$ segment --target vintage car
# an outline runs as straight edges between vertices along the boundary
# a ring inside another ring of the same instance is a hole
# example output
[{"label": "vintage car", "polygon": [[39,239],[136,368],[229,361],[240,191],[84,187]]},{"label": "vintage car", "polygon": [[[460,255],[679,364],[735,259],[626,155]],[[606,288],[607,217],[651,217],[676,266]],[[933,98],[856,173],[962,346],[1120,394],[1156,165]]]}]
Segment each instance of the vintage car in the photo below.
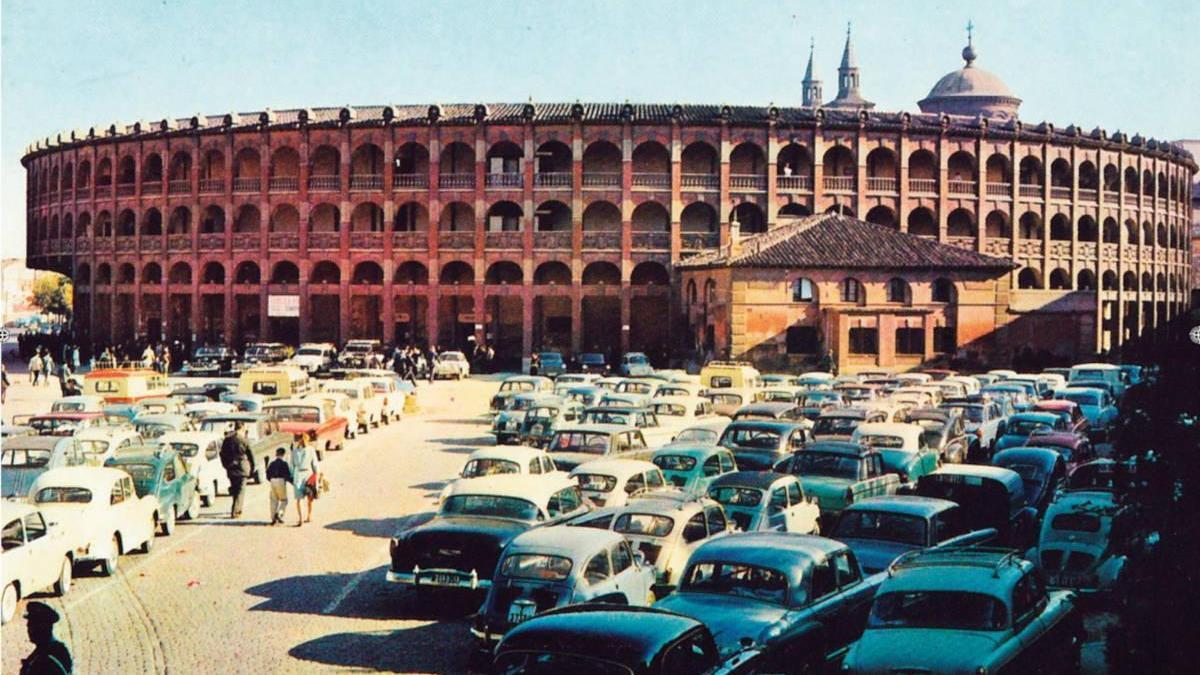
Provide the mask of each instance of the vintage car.
[{"label": "vintage car", "polygon": [[30,435],[5,438],[0,456],[0,494],[4,499],[23,498],[27,496],[30,488],[38,476],[50,469],[67,466],[81,466],[87,464],[87,457],[77,438],[69,437],[39,436]]},{"label": "vintage car", "polygon": [[1061,457],[1066,466],[1066,470],[1069,475],[1077,467],[1097,458],[1096,448],[1091,443],[1086,436],[1069,432],[1043,431],[1036,431],[1026,442],[1025,447],[1046,448],[1056,451]]},{"label": "vintage car", "polygon": [[1012,384],[1002,381],[1002,382],[986,386],[981,389],[981,396],[992,398],[998,398],[1002,397],[1008,399],[1015,412],[1024,412],[1032,406],[1033,401],[1030,397],[1028,388],[1016,383]]},{"label": "vintage car", "polygon": [[730,416],[743,406],[753,402],[758,390],[750,388],[719,388],[717,389],[704,389],[700,395],[711,401],[715,413],[719,415]]},{"label": "vintage car", "polygon": [[938,547],[976,545],[990,542],[998,533],[993,529],[969,530],[958,505],[947,500],[909,495],[891,495],[860,500],[844,509],[829,536],[848,545],[854,552],[864,570],[872,574],[884,570],[901,555],[911,551]]},{"label": "vintage car", "polygon": [[899,476],[884,469],[883,460],[879,451],[855,443],[840,441],[817,441],[786,458],[776,465],[775,470],[797,476],[800,480],[804,493],[816,497],[821,513],[823,529],[830,527],[842,510],[851,504],[869,497],[895,494],[900,484]]},{"label": "vintage car", "polygon": [[710,400],[697,396],[656,396],[650,402],[649,406],[663,426],[679,429],[690,426],[699,421],[714,418],[715,414]]},{"label": "vintage car", "polygon": [[[612,424],[635,427],[641,431],[648,445],[656,447],[669,442],[674,434],[675,426],[667,427],[658,418],[651,407],[612,407],[603,405],[586,408],[580,417],[580,424]],[[607,401],[607,397],[601,401]]]},{"label": "vintage car", "polygon": [[99,396],[108,404],[121,404],[134,403],[143,399],[169,396],[171,390],[164,375],[152,370],[140,369],[96,369],[84,375],[84,390],[82,394]]},{"label": "vintage car", "polygon": [[779,531],[815,534],[819,532],[819,509],[815,499],[805,496],[801,485],[795,476],[768,471],[737,471],[714,478],[710,484],[707,493],[709,498],[721,504],[727,516],[739,531]]},{"label": "vintage car", "polygon": [[226,346],[200,346],[195,349],[191,359],[186,360],[182,363],[179,373],[186,376],[217,376],[231,371],[237,354]]},{"label": "vintage car", "polygon": [[815,421],[823,411],[833,408],[848,406],[848,401],[841,393],[830,390],[809,389],[798,395],[794,402],[800,407],[801,413],[806,419]]},{"label": "vintage car", "polygon": [[814,440],[849,441],[853,434],[855,428],[861,423],[873,423],[890,421],[890,416],[886,410],[863,406],[850,406],[825,409],[818,415],[811,431]]},{"label": "vintage car", "polygon": [[586,407],[595,405],[600,399],[606,391],[592,384],[585,384],[583,385],[573,385],[560,390],[556,388],[556,395],[560,395],[563,399],[577,402]]},{"label": "vintage car", "polygon": [[565,424],[572,424],[577,422],[581,419],[584,409],[583,405],[574,401],[559,399],[554,401],[540,402],[526,411],[520,423],[519,436],[524,444],[536,447],[542,447],[549,443],[555,430]]},{"label": "vintage car", "polygon": [[61,525],[67,542],[73,551],[75,563],[97,563],[101,575],[108,576],[116,572],[120,555],[140,547],[143,552],[149,552],[154,543],[158,503],[154,496],[138,496],[130,474],[112,468],[85,466],[73,466],[49,470],[37,478],[30,490],[29,501],[40,508],[48,523]]},{"label": "vintage car", "polygon": [[[311,438],[310,443],[315,450],[319,461],[324,461],[325,453],[344,449],[348,422],[346,418],[336,414],[335,404],[331,401],[306,397],[298,399],[281,399],[269,402],[262,411],[277,422],[279,430],[294,437],[299,433]],[[311,439],[315,434],[315,441]]]},{"label": "vintage car", "polygon": [[[549,392],[533,392],[518,394],[506,399],[505,408],[497,412],[493,419],[489,433],[495,437],[497,444],[518,443],[523,440],[524,427],[523,423],[526,415],[529,411],[540,406],[561,406],[563,399]],[[573,407],[575,414],[579,414],[578,409]]]},{"label": "vintage car", "polygon": [[459,351],[449,351],[438,354],[433,365],[433,379],[441,378],[460,380],[470,376],[470,364],[465,354]]},{"label": "vintage car", "polygon": [[575,481],[558,472],[537,476],[518,474],[491,475],[457,482],[442,500],[437,514],[428,522],[400,533],[390,543],[390,566],[386,576],[387,581],[412,586],[418,589],[489,589],[502,550],[513,537],[535,526],[552,525],[587,512],[590,508],[583,498]]},{"label": "vintage car", "polygon": [[834,377],[831,373],[816,371],[808,371],[800,374],[797,378],[796,385],[811,391],[831,389],[833,385]]},{"label": "vintage car", "polygon": [[177,397],[172,395],[167,397],[157,397],[140,400],[136,404],[138,415],[149,414],[179,414],[183,413],[186,402]]},{"label": "vintage car", "polygon": [[716,477],[736,471],[736,464],[732,454],[726,449],[710,444],[699,444],[673,443],[653,453],[650,461],[661,469],[668,484],[688,494],[695,495],[706,495],[708,487]]},{"label": "vintage car", "polygon": [[380,340],[374,339],[352,339],[347,341],[338,357],[338,366],[345,368],[379,367],[387,357],[385,350]]},{"label": "vintage car", "polygon": [[580,354],[577,361],[577,367],[580,373],[603,375],[609,372],[612,368],[608,365],[604,355],[596,352],[586,352]]},{"label": "vintage car", "polygon": [[804,416],[802,407],[793,402],[773,402],[762,401],[742,406],[732,414],[732,419],[735,421],[748,420],[783,421],[799,423],[807,428],[811,428],[813,423]]},{"label": "vintage car", "polygon": [[880,452],[885,471],[895,473],[900,477],[901,483],[914,482],[922,476],[937,469],[941,462],[938,452],[926,446],[924,435],[924,428],[917,424],[884,422],[886,423],[863,423],[856,428],[850,441],[873,448]]},{"label": "vintage car", "polygon": [[967,461],[972,438],[966,435],[964,418],[960,410],[943,408],[918,408],[908,411],[908,423],[922,427],[922,442],[937,454],[942,462],[959,463]]},{"label": "vintage car", "polygon": [[0,556],[0,616],[0,623],[6,624],[15,617],[18,602],[22,598],[50,589],[57,595],[64,596],[70,591],[73,577],[74,551],[60,526],[49,524],[42,511],[32,505],[20,502],[6,501],[0,507],[0,520],[3,524],[1,539],[3,552]]},{"label": "vintage car", "polygon": [[582,463],[607,456],[640,459],[647,459],[652,455],[640,430],[631,426],[604,424],[574,424],[561,426],[555,433],[546,449],[560,470],[569,472]]},{"label": "vintage car", "polygon": [[301,345],[287,362],[311,374],[327,372],[337,364],[337,349],[332,343],[305,343]]},{"label": "vintage car", "polygon": [[75,437],[81,448],[84,456],[85,464],[93,466],[103,466],[105,462],[119,451],[129,447],[143,443],[146,439],[135,428],[127,426],[118,427],[99,427],[80,431]]},{"label": "vintage car", "polygon": [[724,431],[732,421],[728,417],[718,415],[698,421],[676,432],[667,445],[716,445]]},{"label": "vintage car", "polygon": [[691,556],[676,592],[657,603],[656,607],[695,618],[711,629],[722,657],[728,659],[749,648],[760,652],[758,672],[823,672],[860,635],[875,592],[885,575],[864,576],[853,552],[843,543],[821,537],[787,532],[736,533],[702,544]]},{"label": "vintage car", "polygon": [[697,498],[678,492],[655,492],[631,499],[624,506],[601,508],[568,523],[573,526],[610,529],[625,536],[633,546],[656,571],[655,594],[661,598],[673,589],[691,554],[698,546],[712,538],[726,535],[733,529],[720,504],[707,498]]},{"label": "vintage car", "polygon": [[12,418],[13,425],[31,428],[37,435],[58,436],[69,436],[86,429],[104,426],[107,422],[106,415],[102,412],[89,411],[87,412],[55,412],[33,415],[17,415]]},{"label": "vintage car", "polygon": [[1105,382],[1113,389],[1112,393],[1115,399],[1119,400],[1123,395],[1126,387],[1125,378],[1120,367],[1115,365],[1103,363],[1087,363],[1073,366],[1068,376],[1068,386],[1072,387],[1081,386],[1078,382],[1083,381],[1100,381]]},{"label": "vintage car", "polygon": [[1054,396],[1056,400],[1063,400],[1072,401],[1078,405],[1081,413],[1087,420],[1089,433],[1093,435],[1099,440],[1108,440],[1120,416],[1113,398],[1106,390],[1073,386],[1067,388],[1055,391]]},{"label": "vintage car", "polygon": [[997,530],[997,544],[1025,550],[1037,536],[1037,510],[1027,505],[1023,479],[1013,470],[993,466],[966,464],[948,464],[918,480],[914,491],[915,495],[945,499],[960,504],[967,527],[974,529],[993,528]]},{"label": "vintage car", "polygon": [[[1064,591],[1046,591],[1033,565],[1013,552],[983,547],[960,547],[913,551],[893,563],[877,593],[861,638],[849,650],[842,663],[842,672],[861,674],[918,673],[1077,672],[1084,633],[1080,615],[1074,605],[1074,594]],[[913,648],[917,644],[935,648]]]},{"label": "vintage car", "polygon": [[765,386],[755,392],[754,402],[781,403],[790,403],[794,404],[796,399],[804,390],[797,386],[779,383],[767,383],[764,381]]},{"label": "vintage car", "polygon": [[774,387],[794,387],[799,385],[799,376],[785,373],[768,373],[759,375],[764,389],[770,389]]},{"label": "vintage car", "polygon": [[625,377],[640,377],[653,374],[654,369],[650,362],[649,358],[643,353],[639,352],[630,352],[622,355],[617,370],[618,374]]},{"label": "vintage car", "polygon": [[133,420],[133,428],[146,440],[152,440],[165,433],[175,431],[190,431],[196,429],[193,421],[188,415],[180,413],[139,413]]},{"label": "vintage car", "polygon": [[259,394],[252,394],[227,393],[221,395],[220,401],[234,405],[238,412],[245,413],[254,413],[261,412],[262,408],[268,400],[266,396]]},{"label": "vintage car", "polygon": [[37,436],[36,430],[29,426],[25,425],[5,424],[0,425],[0,438],[6,439],[24,436]]},{"label": "vintage car", "polygon": [[591,528],[536,528],[519,534],[508,543],[497,566],[486,598],[471,628],[472,634],[488,643],[498,640],[513,627],[541,613],[557,607],[592,602],[649,607],[654,601],[655,570],[630,548],[629,542],[619,533]]},{"label": "vintage car", "polygon": [[561,352],[553,351],[544,351],[538,353],[539,362],[538,367],[538,374],[544,376],[549,377],[553,379],[566,372],[567,368]]},{"label": "vintage car", "polygon": [[1113,492],[1105,490],[1079,490],[1063,493],[1049,505],[1043,520],[1037,545],[1025,555],[1046,577],[1048,585],[1053,588],[1068,588],[1082,594],[1112,593],[1124,580],[1123,575],[1128,556],[1138,545],[1132,508],[1124,504]]},{"label": "vintage car", "polygon": [[761,373],[750,363],[742,361],[711,361],[700,371],[700,385],[710,389],[741,389],[756,390],[762,387]]},{"label": "vintage car", "polygon": [[617,376],[608,375],[599,378],[593,381],[593,385],[607,392],[611,392],[614,391],[616,386],[625,378]]},{"label": "vintage car", "polygon": [[1021,476],[1024,486],[1026,504],[1036,509],[1040,515],[1056,494],[1065,485],[1067,473],[1065,462],[1061,454],[1052,449],[1039,447],[1013,447],[997,453],[992,457],[992,465],[1013,470]]},{"label": "vintage car", "polygon": [[993,453],[996,441],[1004,434],[1007,423],[1007,416],[999,401],[981,399],[977,402],[959,401],[944,403],[940,408],[951,411],[960,411],[964,422],[964,430],[970,440],[967,456],[969,461],[987,461]]},{"label": "vintage car", "polygon": [[122,470],[133,478],[135,490],[139,498],[150,495],[157,499],[156,524],[164,536],[173,534],[178,519],[191,520],[199,516],[200,500],[196,477],[188,471],[179,454],[169,446],[157,444],[126,448],[106,462],[105,466]]},{"label": "vintage car", "polygon": [[[553,673],[644,675],[705,675],[738,672],[721,664],[711,633],[702,623],[688,617],[655,609],[616,605],[611,602],[569,606],[548,611],[522,623],[509,631],[495,648],[490,671],[510,675],[547,675]],[[741,657],[733,661],[738,664],[752,662],[751,658]]]},{"label": "vintage car", "polygon": [[223,435],[240,423],[246,429],[246,437],[255,459],[250,478],[256,482],[262,482],[267,465],[273,460],[277,449],[289,450],[293,441],[293,436],[280,430],[278,423],[265,413],[238,413],[234,414],[209,416],[200,423],[200,431],[212,432]]},{"label": "vintage car", "polygon": [[728,425],[717,443],[733,452],[739,470],[769,470],[779,461],[805,445],[810,439],[809,432],[805,425],[790,421],[736,421]]},{"label": "vintage car", "polygon": [[229,485],[227,473],[221,463],[219,452],[223,437],[218,433],[202,431],[168,432],[156,439],[159,445],[170,448],[179,455],[188,473],[196,478],[196,488],[201,504],[207,506],[213,504],[216,496],[223,493],[228,493]]},{"label": "vintage car", "polygon": [[92,395],[79,395],[75,396],[66,396],[55,400],[51,406],[51,412],[101,412],[105,404],[104,400],[100,396]]},{"label": "vintage car", "polygon": [[1041,430],[1068,431],[1068,425],[1065,419],[1057,414],[1044,412],[1022,412],[1011,416],[1008,420],[1003,434],[996,440],[995,451],[1000,451],[1010,447],[1024,446],[1033,433]]},{"label": "vintage car", "polygon": [[1090,432],[1089,424],[1079,405],[1073,401],[1058,399],[1043,399],[1034,403],[1030,412],[1048,412],[1062,417],[1066,423],[1067,431],[1087,436]]},{"label": "vintage car", "polygon": [[237,412],[237,407],[231,403],[206,400],[203,402],[189,403],[184,407],[184,412],[195,424],[208,415],[221,414],[227,414]]},{"label": "vintage car", "polygon": [[406,406],[407,393],[401,388],[399,379],[393,375],[368,375],[364,374],[353,378],[358,380],[368,382],[375,391],[376,397],[380,398],[381,414],[381,421],[385,424],[402,419]]},{"label": "vintage car", "polygon": [[544,393],[551,394],[554,389],[554,382],[547,377],[519,375],[506,378],[501,384],[498,391],[490,401],[489,414],[494,415],[507,407],[507,401],[518,394],[527,393]]},{"label": "vintage car", "polygon": [[667,487],[667,482],[658,466],[645,460],[617,458],[613,459],[605,458],[584,462],[570,472],[570,476],[578,482],[581,492],[587,500],[597,507],[624,505],[629,499],[646,493],[661,490]]},{"label": "vintage car", "polygon": [[277,342],[262,342],[249,345],[243,352],[242,362],[247,365],[276,364],[286,361],[291,356],[291,349],[285,345]]},{"label": "vintage car", "polygon": [[694,397],[701,396],[705,389],[700,384],[693,382],[677,382],[669,381],[661,384],[655,391],[654,397],[655,401],[660,398],[669,397]]},{"label": "vintage car", "polygon": [[347,421],[355,425],[359,433],[368,433],[371,428],[380,427],[383,415],[383,397],[377,395],[374,388],[370,382],[362,379],[346,379],[342,380],[329,380],[321,383],[321,391],[341,394],[347,397],[354,408],[354,416]]},{"label": "vintage car", "polygon": [[582,386],[589,385],[601,376],[597,373],[583,371],[585,372],[563,373],[554,378],[555,388],[556,393],[563,393],[560,389],[577,386]]},{"label": "vintage car", "polygon": [[332,406],[333,414],[338,417],[345,418],[347,422],[344,433],[346,439],[352,439],[357,437],[359,433],[359,427],[357,423],[350,423],[350,420],[357,418],[357,407],[347,395],[337,392],[329,392],[321,391],[308,394],[302,400],[318,401],[325,405]]}]

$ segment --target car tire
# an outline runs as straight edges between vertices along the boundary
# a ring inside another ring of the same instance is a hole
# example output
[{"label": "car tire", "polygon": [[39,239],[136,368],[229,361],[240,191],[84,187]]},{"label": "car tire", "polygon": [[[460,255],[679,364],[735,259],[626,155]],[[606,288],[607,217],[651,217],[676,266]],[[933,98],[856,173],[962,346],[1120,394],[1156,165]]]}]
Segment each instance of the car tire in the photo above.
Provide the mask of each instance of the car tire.
[{"label": "car tire", "polygon": [[177,511],[177,507],[173,506],[167,511],[166,517],[160,520],[159,524],[160,524],[161,531],[164,536],[169,536],[174,533],[178,516]]},{"label": "car tire", "polygon": [[2,598],[0,598],[0,623],[7,624],[15,617],[19,594],[14,584],[10,583],[3,590]]},{"label": "car tire", "polygon": [[73,564],[72,560],[69,556],[65,556],[60,567],[60,574],[53,587],[54,593],[60,597],[65,596],[71,589],[73,578]]},{"label": "car tire", "polygon": [[111,541],[111,546],[108,558],[99,561],[98,570],[101,576],[111,576],[116,573],[119,565],[120,549],[120,543],[118,537],[114,534]]},{"label": "car tire", "polygon": [[200,496],[197,491],[193,491],[193,496],[189,503],[188,507],[183,516],[184,520],[193,520],[198,518],[201,504]]}]

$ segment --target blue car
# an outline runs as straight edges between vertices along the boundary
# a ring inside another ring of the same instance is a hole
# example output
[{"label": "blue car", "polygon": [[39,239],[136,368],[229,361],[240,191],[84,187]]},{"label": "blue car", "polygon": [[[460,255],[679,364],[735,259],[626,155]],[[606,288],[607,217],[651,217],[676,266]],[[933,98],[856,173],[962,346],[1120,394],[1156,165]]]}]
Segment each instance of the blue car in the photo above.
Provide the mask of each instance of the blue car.
[{"label": "blue car", "polygon": [[997,440],[995,448],[997,452],[1013,447],[1024,446],[1035,431],[1043,428],[1055,431],[1068,431],[1068,427],[1064,417],[1053,413],[1031,412],[1021,412],[1010,417],[1003,433]]},{"label": "blue car", "polygon": [[654,370],[648,358],[644,353],[636,352],[630,352],[622,356],[618,371],[619,374],[626,377],[640,377],[652,375]]},{"label": "blue car", "polygon": [[867,574],[883,571],[904,553],[938,547],[977,545],[994,539],[998,533],[994,528],[970,530],[961,508],[957,503],[943,499],[908,495],[890,495],[864,499],[849,505],[842,513],[830,536],[848,545]]},{"label": "blue car", "polygon": [[1054,394],[1055,399],[1067,400],[1075,402],[1088,423],[1088,428],[1095,437],[1107,439],[1116,423],[1119,414],[1114,400],[1108,392],[1102,389],[1087,387],[1070,387],[1058,390]]}]

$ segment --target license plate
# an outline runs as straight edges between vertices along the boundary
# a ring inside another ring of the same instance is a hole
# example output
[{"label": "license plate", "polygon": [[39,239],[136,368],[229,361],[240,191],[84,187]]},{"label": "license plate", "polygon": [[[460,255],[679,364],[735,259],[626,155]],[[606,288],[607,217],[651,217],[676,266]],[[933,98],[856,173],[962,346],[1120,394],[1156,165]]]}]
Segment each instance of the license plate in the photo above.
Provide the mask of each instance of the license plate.
[{"label": "license plate", "polygon": [[1064,573],[1049,576],[1049,583],[1051,586],[1066,587],[1078,587],[1087,585],[1087,575],[1079,574]]},{"label": "license plate", "polygon": [[509,609],[508,620],[510,624],[518,624],[534,616],[536,612],[536,606],[533,602],[526,600],[518,600],[513,602]]},{"label": "license plate", "polygon": [[424,584],[444,586],[456,586],[463,582],[464,576],[453,573],[436,573],[420,574],[417,579],[417,584]]}]

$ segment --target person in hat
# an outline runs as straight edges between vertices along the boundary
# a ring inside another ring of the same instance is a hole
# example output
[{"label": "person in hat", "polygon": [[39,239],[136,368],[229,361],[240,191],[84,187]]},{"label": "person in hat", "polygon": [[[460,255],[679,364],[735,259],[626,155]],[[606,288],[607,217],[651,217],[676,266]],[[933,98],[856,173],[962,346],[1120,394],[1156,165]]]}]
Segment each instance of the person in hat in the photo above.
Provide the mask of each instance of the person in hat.
[{"label": "person in hat", "polygon": [[32,601],[27,604],[25,616],[28,636],[35,648],[31,654],[23,660],[20,671],[20,675],[66,675],[71,673],[73,668],[72,658],[68,649],[64,644],[56,639],[53,633],[54,625],[59,619],[59,613],[43,602]]}]

